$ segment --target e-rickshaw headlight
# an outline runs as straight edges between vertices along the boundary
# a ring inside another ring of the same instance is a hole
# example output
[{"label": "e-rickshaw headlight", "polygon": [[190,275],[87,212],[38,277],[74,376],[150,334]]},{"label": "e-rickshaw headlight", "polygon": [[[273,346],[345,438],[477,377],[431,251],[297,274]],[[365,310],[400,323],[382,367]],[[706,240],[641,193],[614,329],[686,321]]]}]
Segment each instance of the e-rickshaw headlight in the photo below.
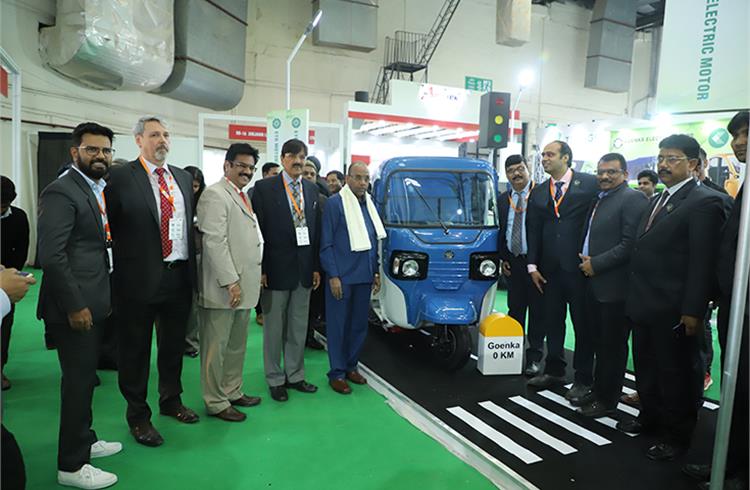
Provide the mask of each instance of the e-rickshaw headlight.
[{"label": "e-rickshaw headlight", "polygon": [[499,255],[496,253],[484,253],[480,252],[471,254],[470,259],[470,279],[475,280],[496,280],[498,276]]},{"label": "e-rickshaw headlight", "polygon": [[479,266],[479,270],[482,275],[486,277],[491,277],[496,275],[497,271],[497,267],[494,262],[488,259],[486,259],[481,262]]},{"label": "e-rickshaw headlight", "polygon": [[420,280],[427,277],[427,273],[429,258],[427,254],[418,252],[398,251],[394,251],[391,256],[391,264],[390,268],[391,276],[396,279],[405,280]]},{"label": "e-rickshaw headlight", "polygon": [[410,259],[403,262],[402,268],[402,272],[405,277],[414,277],[418,276],[419,272],[419,265],[417,261],[413,259]]}]

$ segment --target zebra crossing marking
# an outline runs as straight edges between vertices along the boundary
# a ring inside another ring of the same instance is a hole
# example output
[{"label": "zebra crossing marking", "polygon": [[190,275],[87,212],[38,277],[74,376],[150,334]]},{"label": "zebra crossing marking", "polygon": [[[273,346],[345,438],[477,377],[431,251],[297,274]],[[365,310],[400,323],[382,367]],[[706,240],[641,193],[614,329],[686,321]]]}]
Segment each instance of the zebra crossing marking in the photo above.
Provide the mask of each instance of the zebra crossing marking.
[{"label": "zebra crossing marking", "polygon": [[494,403],[490,401],[479,402],[480,406],[541,442],[548,446],[565,455],[577,452],[577,450],[563,441],[551,435],[508,411]]},{"label": "zebra crossing marking", "polygon": [[542,458],[514,441],[512,439],[493,428],[477,417],[467,411],[460,406],[447,408],[448,412],[460,419],[469,425],[475,430],[492,441],[497,445],[512,455],[518,458],[526,464],[530,464],[542,461]]},{"label": "zebra crossing marking", "polygon": [[599,446],[611,444],[611,441],[585,428],[580,426],[549,410],[521,396],[515,396],[508,399],[511,401],[527,409],[541,417],[565,429],[574,434],[584,438]]}]

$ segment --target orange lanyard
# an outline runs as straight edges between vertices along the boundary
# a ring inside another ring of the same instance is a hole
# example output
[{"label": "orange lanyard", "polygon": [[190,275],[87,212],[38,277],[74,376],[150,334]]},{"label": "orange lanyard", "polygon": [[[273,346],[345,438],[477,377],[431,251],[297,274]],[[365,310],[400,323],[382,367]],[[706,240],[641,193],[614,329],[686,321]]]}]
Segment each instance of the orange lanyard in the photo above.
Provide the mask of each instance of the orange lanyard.
[{"label": "orange lanyard", "polygon": [[[300,221],[304,218],[303,214],[292,194],[287,183],[285,178],[282,175],[282,178],[284,185],[286,191],[292,203],[295,210]],[[299,190],[302,191],[302,189]],[[300,183],[301,185],[301,180]]]},{"label": "orange lanyard", "polygon": [[[170,183],[168,188],[164,188],[161,184],[159,184],[157,179],[158,184],[160,193],[168,200],[172,207],[172,208],[176,210],[176,207],[174,201],[174,197],[171,192],[174,188],[172,181],[172,177],[170,173],[169,176]],[[143,158],[139,156],[139,160],[142,166],[148,175],[152,175],[147,166]]]},{"label": "orange lanyard", "polygon": [[562,202],[567,194],[567,190],[563,193],[559,200],[555,200],[554,195],[555,194],[554,190],[555,186],[553,184],[552,179],[550,179],[550,185],[549,183],[550,190],[550,194],[552,201],[553,199],[555,215],[560,219],[559,207]]},{"label": "orange lanyard", "polygon": [[517,213],[519,212],[523,212],[526,210],[528,201],[530,196],[530,194],[534,187],[534,183],[532,183],[528,191],[527,190],[526,196],[524,199],[524,207],[519,209],[513,204],[512,199],[512,191],[508,196],[509,204],[513,211]]},{"label": "orange lanyard", "polygon": [[111,234],[108,219],[106,212],[106,199],[104,194],[102,192],[102,200],[104,207],[100,204],[97,198],[97,203],[100,213],[104,220],[103,226],[105,233],[105,238],[108,243],[111,242]]}]

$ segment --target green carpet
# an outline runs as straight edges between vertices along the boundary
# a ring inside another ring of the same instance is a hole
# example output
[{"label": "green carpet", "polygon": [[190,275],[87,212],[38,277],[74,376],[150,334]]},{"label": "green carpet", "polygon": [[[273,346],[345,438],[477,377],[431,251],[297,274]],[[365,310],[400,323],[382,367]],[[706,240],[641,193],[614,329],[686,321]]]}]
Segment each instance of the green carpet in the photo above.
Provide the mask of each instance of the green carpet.
[{"label": "green carpet", "polygon": [[[245,409],[249,419],[243,423],[229,423],[205,416],[200,395],[198,359],[185,358],[183,378],[185,404],[199,411],[202,417],[197,425],[188,426],[155,414],[152,420],[167,441],[160,448],[149,448],[136,444],[128,432],[124,417],[125,404],[117,388],[115,372],[99,372],[103,385],[95,390],[94,427],[101,439],[124,442],[124,452],[108,458],[94,460],[95,465],[118,475],[120,489],[343,489],[414,489],[496,488],[481,475],[391,410],[382,397],[369,388],[355,386],[353,395],[340,396],[326,386],[327,357],[325,353],[308,351],[306,357],[307,379],[321,386],[319,393],[311,395],[291,392],[289,401],[283,404],[270,400],[262,375],[261,329],[252,322],[244,377],[246,393],[264,396],[260,407]],[[44,350],[43,325],[34,318],[38,286],[18,305],[6,374],[13,383],[12,389],[2,393],[3,423],[15,434],[24,455],[29,489],[47,489],[56,487],[56,461],[59,414],[59,367],[55,352]],[[157,406],[156,378],[153,363],[149,399],[152,409]],[[42,272],[32,270],[39,280]]]}]

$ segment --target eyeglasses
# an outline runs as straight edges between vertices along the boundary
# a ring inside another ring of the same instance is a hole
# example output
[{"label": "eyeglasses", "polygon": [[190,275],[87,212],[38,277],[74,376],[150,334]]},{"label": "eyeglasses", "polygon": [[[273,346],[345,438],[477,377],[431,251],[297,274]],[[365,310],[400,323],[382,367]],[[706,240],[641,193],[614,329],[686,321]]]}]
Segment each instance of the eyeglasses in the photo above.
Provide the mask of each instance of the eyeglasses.
[{"label": "eyeglasses", "polygon": [[254,171],[256,167],[253,165],[231,161],[230,162],[231,164],[239,167],[243,170],[249,170]]},{"label": "eyeglasses", "polygon": [[665,156],[660,155],[656,157],[657,163],[661,163],[665,160],[667,164],[671,165],[675,165],[682,160],[689,160],[689,158],[685,156],[679,157],[681,156],[675,156],[673,155]]},{"label": "eyeglasses", "polygon": [[512,167],[506,168],[506,173],[510,175],[517,174],[515,173],[520,173],[522,174],[527,172],[527,168],[524,166],[520,166],[516,167]]},{"label": "eyeglasses", "polygon": [[114,148],[108,147],[86,146],[81,146],[77,148],[80,150],[82,149],[87,155],[92,157],[97,156],[100,152],[106,157],[111,157],[115,152]]},{"label": "eyeglasses", "polygon": [[604,170],[597,170],[597,176],[604,176],[613,177],[623,172],[621,169],[606,169]]}]

